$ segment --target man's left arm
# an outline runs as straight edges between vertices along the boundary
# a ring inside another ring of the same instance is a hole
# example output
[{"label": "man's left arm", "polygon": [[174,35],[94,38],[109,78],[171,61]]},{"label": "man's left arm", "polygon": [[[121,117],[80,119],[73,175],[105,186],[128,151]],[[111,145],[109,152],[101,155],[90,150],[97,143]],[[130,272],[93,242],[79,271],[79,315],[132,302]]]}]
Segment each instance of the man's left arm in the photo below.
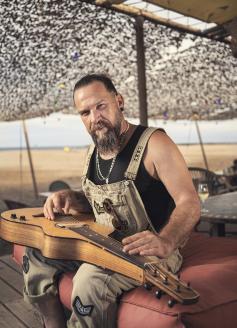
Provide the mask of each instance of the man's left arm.
[{"label": "man's left arm", "polygon": [[175,207],[167,223],[160,232],[156,234],[150,231],[144,231],[123,239],[124,251],[130,254],[151,255],[155,255],[165,259],[178,247],[182,245],[189,236],[193,228],[199,220],[200,214],[200,202],[192,181],[191,176],[184,160],[177,147],[167,135],[161,132],[155,132],[150,138],[145,156],[144,162],[145,166],[149,173],[163,182],[175,203]]}]

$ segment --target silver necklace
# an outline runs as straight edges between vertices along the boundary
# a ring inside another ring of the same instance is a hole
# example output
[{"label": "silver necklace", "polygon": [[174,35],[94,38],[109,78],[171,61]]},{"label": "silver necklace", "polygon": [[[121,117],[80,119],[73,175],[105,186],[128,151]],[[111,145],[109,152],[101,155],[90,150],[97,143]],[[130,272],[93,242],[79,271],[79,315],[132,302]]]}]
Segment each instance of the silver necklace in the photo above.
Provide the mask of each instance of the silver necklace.
[{"label": "silver necklace", "polygon": [[[99,157],[98,148],[96,151],[96,169],[97,177],[98,177],[100,181],[105,181],[106,184],[110,183],[109,182],[109,178],[113,168],[115,164],[118,153],[114,156],[110,165],[110,167],[107,176],[105,177],[102,173],[100,168]],[[127,132],[130,126],[130,125],[127,121],[127,127],[126,129],[122,134],[123,137]]]},{"label": "silver necklace", "polygon": [[97,148],[96,155],[96,169],[97,175],[99,179],[99,180],[104,181],[105,181],[107,185],[109,182],[109,178],[113,168],[114,167],[117,156],[117,154],[113,157],[108,173],[106,177],[102,174],[100,167],[99,158],[98,150]]}]

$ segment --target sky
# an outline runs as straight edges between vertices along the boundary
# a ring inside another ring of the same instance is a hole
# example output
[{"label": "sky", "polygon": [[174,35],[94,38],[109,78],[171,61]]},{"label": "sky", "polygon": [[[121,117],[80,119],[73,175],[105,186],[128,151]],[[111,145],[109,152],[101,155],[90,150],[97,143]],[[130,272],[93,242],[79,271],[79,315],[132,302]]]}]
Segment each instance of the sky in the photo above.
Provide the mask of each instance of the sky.
[{"label": "sky", "polygon": [[[29,140],[31,148],[64,147],[82,147],[90,144],[91,140],[82,123],[79,115],[69,115],[58,113],[54,113],[47,117],[30,119],[25,121],[28,133]],[[231,119],[233,120],[219,121],[202,121],[198,123],[202,137],[204,143],[237,143],[237,119]],[[175,121],[149,120],[149,126],[161,127],[165,129],[167,133],[173,140],[176,144],[183,144],[198,143],[199,141],[196,129],[194,122],[188,121]],[[12,122],[0,122],[0,149],[25,148],[25,142],[21,120]],[[138,121],[133,119],[127,119],[133,123],[138,123]]]}]

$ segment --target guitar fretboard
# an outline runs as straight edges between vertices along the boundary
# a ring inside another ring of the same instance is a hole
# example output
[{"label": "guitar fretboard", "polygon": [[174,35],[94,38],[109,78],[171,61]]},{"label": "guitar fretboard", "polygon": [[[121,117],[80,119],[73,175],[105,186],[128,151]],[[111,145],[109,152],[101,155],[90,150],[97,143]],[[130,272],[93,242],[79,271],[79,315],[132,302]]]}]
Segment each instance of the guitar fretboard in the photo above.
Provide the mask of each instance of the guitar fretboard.
[{"label": "guitar fretboard", "polygon": [[70,227],[69,229],[87,238],[93,242],[95,244],[105,249],[111,253],[116,255],[117,256],[126,260],[129,262],[134,264],[144,269],[144,264],[146,263],[145,258],[141,256],[131,255],[128,254],[123,251],[123,247],[122,243],[110,237],[104,236],[94,231],[88,226],[82,226],[80,227]]}]

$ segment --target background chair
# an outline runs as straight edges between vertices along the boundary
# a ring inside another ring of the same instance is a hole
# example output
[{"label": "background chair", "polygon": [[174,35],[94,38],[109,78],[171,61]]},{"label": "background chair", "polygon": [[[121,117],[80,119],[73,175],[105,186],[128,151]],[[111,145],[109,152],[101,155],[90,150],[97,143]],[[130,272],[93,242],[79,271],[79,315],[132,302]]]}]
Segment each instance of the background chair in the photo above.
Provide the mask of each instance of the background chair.
[{"label": "background chair", "polygon": [[11,200],[7,199],[3,199],[4,204],[5,203],[8,210],[15,209],[30,207],[28,205],[24,203],[18,202]]},{"label": "background chair", "polygon": [[203,168],[195,167],[188,167],[189,171],[192,177],[193,182],[196,189],[198,192],[198,187],[199,183],[206,183],[208,187],[209,195],[214,195],[237,190],[237,185],[236,187],[231,185],[228,181],[228,180],[227,176],[219,174],[217,174],[209,170]]},{"label": "background chair", "polygon": [[66,189],[71,189],[69,185],[65,182],[61,180],[57,180],[53,181],[52,183],[50,183],[49,187],[49,191],[52,192],[61,190]]}]

